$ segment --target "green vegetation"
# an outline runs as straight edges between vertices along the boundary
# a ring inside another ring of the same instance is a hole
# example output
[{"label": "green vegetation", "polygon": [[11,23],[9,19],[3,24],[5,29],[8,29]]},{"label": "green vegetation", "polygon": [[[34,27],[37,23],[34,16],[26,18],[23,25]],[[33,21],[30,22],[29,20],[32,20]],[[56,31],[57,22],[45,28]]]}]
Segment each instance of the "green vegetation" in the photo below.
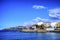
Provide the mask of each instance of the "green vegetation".
[{"label": "green vegetation", "polygon": [[40,25],[36,25],[36,28],[39,29],[44,29],[44,25],[42,24]]}]

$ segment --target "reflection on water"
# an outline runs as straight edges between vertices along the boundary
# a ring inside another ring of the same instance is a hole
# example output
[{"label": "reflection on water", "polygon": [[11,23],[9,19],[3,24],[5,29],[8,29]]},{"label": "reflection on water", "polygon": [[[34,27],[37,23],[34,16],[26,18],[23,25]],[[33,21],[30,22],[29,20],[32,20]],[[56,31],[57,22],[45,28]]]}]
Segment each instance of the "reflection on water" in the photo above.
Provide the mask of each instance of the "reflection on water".
[{"label": "reflection on water", "polygon": [[9,31],[10,32],[0,32],[0,40],[60,40],[60,33],[29,33],[19,32],[15,31],[17,32],[13,32]]}]

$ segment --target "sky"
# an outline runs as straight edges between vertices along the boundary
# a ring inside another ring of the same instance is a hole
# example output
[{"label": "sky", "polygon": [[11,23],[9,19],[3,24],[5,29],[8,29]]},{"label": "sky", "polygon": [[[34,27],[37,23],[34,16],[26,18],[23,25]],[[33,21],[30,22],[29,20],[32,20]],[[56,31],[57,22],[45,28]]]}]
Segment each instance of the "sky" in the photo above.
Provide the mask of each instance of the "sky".
[{"label": "sky", "polygon": [[10,27],[19,26],[23,26],[33,24],[40,21],[46,22],[47,21],[60,21],[60,0],[0,0],[0,29]]}]

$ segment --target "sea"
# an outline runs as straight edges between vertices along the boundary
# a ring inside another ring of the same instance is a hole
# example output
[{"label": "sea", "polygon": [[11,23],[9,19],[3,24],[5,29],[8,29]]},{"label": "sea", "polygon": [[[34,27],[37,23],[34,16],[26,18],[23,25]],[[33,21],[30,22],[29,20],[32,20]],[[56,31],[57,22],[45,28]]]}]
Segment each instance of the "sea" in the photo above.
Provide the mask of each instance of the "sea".
[{"label": "sea", "polygon": [[42,33],[30,32],[26,32],[14,31],[0,31],[0,40],[60,40],[60,33],[56,33],[52,32]]}]

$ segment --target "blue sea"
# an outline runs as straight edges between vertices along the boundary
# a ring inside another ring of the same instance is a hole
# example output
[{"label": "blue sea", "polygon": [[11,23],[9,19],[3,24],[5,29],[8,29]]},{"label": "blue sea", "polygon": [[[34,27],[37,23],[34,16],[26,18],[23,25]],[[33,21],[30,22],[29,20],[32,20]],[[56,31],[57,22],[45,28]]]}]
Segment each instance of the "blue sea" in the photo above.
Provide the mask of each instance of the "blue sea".
[{"label": "blue sea", "polygon": [[31,32],[27,32],[29,33],[25,32],[15,31],[0,31],[0,40],[60,40],[60,33],[51,33],[53,32],[49,33],[50,32],[46,33],[41,33]]}]

